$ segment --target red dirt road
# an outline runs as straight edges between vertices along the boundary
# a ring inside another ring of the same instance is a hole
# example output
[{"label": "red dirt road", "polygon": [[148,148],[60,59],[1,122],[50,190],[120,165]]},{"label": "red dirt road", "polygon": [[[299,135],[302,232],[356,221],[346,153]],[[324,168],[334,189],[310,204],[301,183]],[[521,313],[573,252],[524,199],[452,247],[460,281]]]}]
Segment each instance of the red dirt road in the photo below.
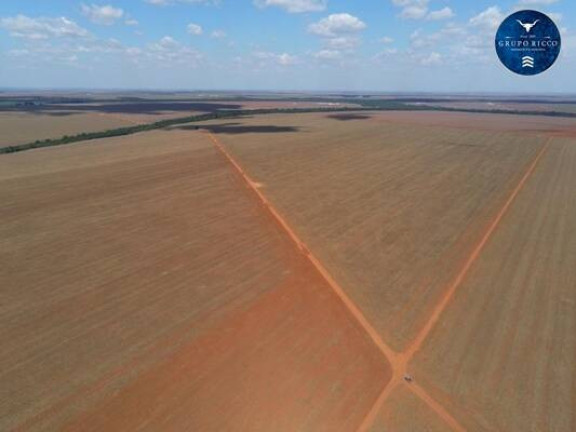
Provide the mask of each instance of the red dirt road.
[{"label": "red dirt road", "polygon": [[379,413],[367,432],[387,432],[391,431],[412,432],[449,432],[453,430],[450,426],[441,420],[420,398],[413,394],[408,386],[400,386],[394,390],[387,403]]},{"label": "red dirt road", "polygon": [[423,343],[439,320],[442,314],[452,299],[456,291],[462,283],[468,274],[471,268],[478,258],[511,206],[514,201],[534,172],[539,162],[546,152],[550,144],[551,139],[548,139],[529,166],[527,170],[502,207],[488,227],[486,231],[478,243],[472,250],[464,265],[446,290],[444,295],[434,307],[431,316],[416,338],[405,352],[409,359],[413,357],[420,349]]},{"label": "red dirt road", "polygon": [[[382,352],[386,366],[391,366],[392,370],[391,377],[387,377],[387,384],[371,410],[360,425],[357,431],[362,432],[368,429],[373,423],[376,414],[389,395],[401,384],[406,372],[406,365],[412,358],[415,351],[410,350],[399,354],[393,351],[381,338],[377,331],[371,326],[358,307],[354,304],[307,247],[298,237],[285,220],[260,191],[254,182],[250,179],[242,168],[213,134],[209,133],[210,138],[216,147],[232,165],[268,211],[310,261],[313,265],[356,319],[375,344]],[[410,389],[455,431],[462,432],[465,431],[456,420],[436,401],[422,388],[417,383],[411,383]],[[541,152],[510,198],[485,237],[487,239],[513,199],[531,173],[543,152]],[[443,301],[439,305],[422,332],[426,334],[432,328],[441,312],[446,306],[449,301]],[[417,339],[415,346],[423,340],[425,336],[421,339]],[[474,253],[468,261],[472,262],[475,258]]]},{"label": "red dirt road", "polygon": [[233,166],[241,177],[258,198],[262,205],[267,209],[278,224],[292,240],[299,250],[301,250],[320,274],[326,281],[334,292],[348,309],[352,315],[360,324],[373,341],[375,345],[379,348],[389,361],[395,362],[395,353],[382,339],[378,333],[370,324],[358,307],[354,304],[317,258],[312,253],[306,245],[297,235],[260,190],[255,182],[251,180],[242,168],[213,134],[209,132],[209,136],[215,146]]}]

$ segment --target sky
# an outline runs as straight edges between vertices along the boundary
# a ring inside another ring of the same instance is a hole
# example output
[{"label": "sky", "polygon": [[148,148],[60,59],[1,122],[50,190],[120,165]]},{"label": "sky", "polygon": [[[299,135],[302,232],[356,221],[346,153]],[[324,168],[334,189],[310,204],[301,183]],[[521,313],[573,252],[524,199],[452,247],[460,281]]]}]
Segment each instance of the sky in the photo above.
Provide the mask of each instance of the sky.
[{"label": "sky", "polygon": [[[512,1],[470,0],[112,0],[101,2],[66,0],[1,0],[0,5],[0,88],[67,89],[106,89],[328,91],[545,93],[576,94],[576,2],[572,0],[516,0]],[[494,35],[499,24],[509,14],[520,9],[534,9],[549,14],[556,22],[562,34],[562,53],[556,64],[544,74],[530,77],[514,75],[501,65],[494,50]]]}]

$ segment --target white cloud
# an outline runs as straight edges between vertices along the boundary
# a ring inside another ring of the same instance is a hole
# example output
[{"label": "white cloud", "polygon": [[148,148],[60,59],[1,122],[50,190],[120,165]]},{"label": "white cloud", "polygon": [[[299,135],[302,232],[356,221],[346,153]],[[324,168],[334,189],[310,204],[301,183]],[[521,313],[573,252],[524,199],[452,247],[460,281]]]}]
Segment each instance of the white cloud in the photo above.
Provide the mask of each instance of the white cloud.
[{"label": "white cloud", "polygon": [[422,65],[427,66],[437,66],[443,64],[442,55],[437,52],[433,52],[429,54],[420,58],[419,60]]},{"label": "white cloud", "polygon": [[187,27],[187,32],[190,34],[198,36],[203,34],[203,29],[200,25],[192,23],[190,23]]},{"label": "white cloud", "polygon": [[342,58],[342,54],[340,51],[336,50],[321,50],[321,51],[314,53],[313,56],[314,58],[322,60],[338,60]]},{"label": "white cloud", "polygon": [[395,41],[394,40],[394,39],[390,37],[386,36],[380,39],[380,42],[384,44],[389,44]]},{"label": "white cloud", "polygon": [[367,27],[365,23],[358,18],[347,13],[339,13],[330,15],[308,26],[308,31],[322,38],[323,49],[329,51],[346,51],[349,55],[361,42],[360,32]]},{"label": "white cloud", "polygon": [[413,20],[423,19],[427,16],[428,10],[428,0],[391,0],[394,5],[402,8],[400,15],[401,18],[406,19],[415,19]]},{"label": "white cloud", "polygon": [[130,26],[135,26],[139,25],[139,22],[137,20],[133,19],[128,19],[125,21],[125,25]]},{"label": "white cloud", "polygon": [[453,18],[455,15],[451,8],[449,7],[443,7],[445,8],[439,10],[433,11],[430,12],[426,17],[427,20],[440,20]]},{"label": "white cloud", "polygon": [[488,30],[496,30],[504,18],[504,15],[501,11],[499,7],[495,6],[491,6],[479,14],[473,17],[469,21],[469,23],[474,26]]},{"label": "white cloud", "polygon": [[325,45],[330,49],[345,50],[352,50],[360,44],[360,39],[355,36],[341,36],[339,37],[329,38],[324,41]]},{"label": "white cloud", "polygon": [[287,53],[283,53],[279,54],[270,52],[257,52],[252,55],[257,59],[266,62],[272,61],[274,63],[281,66],[290,66],[298,63],[298,58],[295,56]]},{"label": "white cloud", "polygon": [[116,41],[109,41],[104,44],[99,44],[92,49],[100,50],[104,49],[106,53],[119,55],[127,58],[136,64],[148,67],[154,65],[164,68],[177,67],[183,66],[190,67],[197,67],[201,62],[203,57],[201,53],[189,46],[183,44],[170,36],[164,36],[159,40],[141,47],[125,46]]},{"label": "white cloud", "polygon": [[485,24],[483,20],[481,26],[477,31],[470,32],[469,25],[451,22],[443,26],[440,30],[430,33],[425,33],[421,30],[414,31],[410,37],[410,47],[407,51],[408,59],[418,64],[426,66],[449,65],[453,67],[468,67],[472,64],[489,64],[495,57],[492,31],[485,28]]},{"label": "white cloud", "polygon": [[449,47],[452,55],[452,63],[461,63],[464,61],[467,66],[471,64],[488,64],[494,60],[494,54],[492,42],[491,40],[477,34],[466,36],[461,44],[454,44]]},{"label": "white cloud", "polygon": [[164,36],[164,37],[154,44],[151,46],[158,47],[167,48],[176,46],[178,43],[175,39],[170,36]]},{"label": "white cloud", "polygon": [[165,77],[164,74],[193,69],[206,64],[203,60],[203,55],[191,46],[179,42],[172,37],[166,36],[152,43],[146,43],[139,46],[127,45],[116,39],[102,39],[90,34],[90,37],[72,39],[68,38],[35,40],[31,43],[26,44],[25,49],[7,51],[6,55],[17,57],[13,67],[32,70],[43,71],[50,67],[67,74],[72,68],[86,70],[95,70],[109,71],[117,67],[124,73],[130,67],[137,68],[145,72],[151,71]]},{"label": "white cloud", "polygon": [[202,57],[200,53],[190,47],[186,46],[169,36],[165,36],[157,42],[148,45],[144,51],[137,48],[133,52],[135,56],[139,56],[139,60],[143,61],[150,60],[164,67],[168,67],[172,65],[180,66],[184,65],[189,66],[197,66]]},{"label": "white cloud", "polygon": [[210,36],[215,39],[223,39],[227,37],[227,33],[225,31],[221,30],[214,30],[211,34]]},{"label": "white cloud", "polygon": [[445,7],[439,10],[429,11],[429,0],[392,0],[393,4],[398,7],[402,8],[402,9],[399,15],[402,19],[413,20],[440,20],[452,18],[456,15],[450,7]]},{"label": "white cloud", "polygon": [[124,12],[121,8],[116,8],[110,5],[98,5],[94,4],[88,5],[83,4],[81,7],[82,14],[94,23],[102,25],[111,25],[124,16]]},{"label": "white cloud", "polygon": [[8,51],[7,54],[12,57],[16,57],[19,66],[25,68],[36,65],[40,65],[44,66],[49,65],[54,66],[59,65],[63,65],[67,67],[81,68],[86,69],[79,62],[80,58],[78,54],[81,51],[70,49],[66,49],[59,47],[55,47],[48,45],[40,44],[24,49],[16,49]]},{"label": "white cloud", "polygon": [[278,64],[285,66],[295,64],[297,61],[297,57],[285,53],[278,55],[277,60]]},{"label": "white cloud", "polygon": [[356,17],[347,13],[342,13],[338,14],[332,14],[309,26],[309,31],[314,34],[325,37],[335,37],[344,34],[356,33],[365,29],[366,28],[366,24]]},{"label": "white cloud", "polygon": [[91,62],[99,55],[107,55],[118,54],[124,57],[125,48],[120,42],[114,39],[106,39],[86,38],[80,39],[40,40],[33,44],[29,44],[26,49],[20,50],[13,50],[9,55],[27,55],[19,61],[22,65],[27,64],[31,66],[36,66],[46,64],[64,64],[81,68],[86,69],[90,68]]},{"label": "white cloud", "polygon": [[393,55],[395,58],[395,60],[398,60],[398,56],[399,50],[395,48],[388,48],[373,56],[372,59],[374,61],[382,61],[389,62],[390,59]]},{"label": "white cloud", "polygon": [[405,19],[411,19],[416,20],[425,18],[427,14],[427,10],[428,10],[426,6],[418,5],[414,5],[404,8],[401,13],[400,16]]},{"label": "white cloud", "polygon": [[[456,42],[457,44],[461,44],[463,39],[468,33],[462,26],[454,23],[449,23],[437,32],[425,34],[419,29],[413,32],[410,36],[410,47],[417,50],[423,48],[430,49],[431,47],[444,46],[448,46],[452,43]],[[489,44],[493,43],[491,38],[483,38]]]},{"label": "white cloud", "polygon": [[327,6],[328,0],[254,0],[255,5],[262,8],[272,6],[280,7],[290,13],[316,12],[325,10]]},{"label": "white cloud", "polygon": [[23,15],[18,15],[15,17],[9,17],[0,19],[0,27],[6,29],[12,37],[22,38],[32,40],[41,40],[53,38],[80,38],[89,36],[89,32],[72,21],[64,17],[55,18],[43,17],[33,18]]}]

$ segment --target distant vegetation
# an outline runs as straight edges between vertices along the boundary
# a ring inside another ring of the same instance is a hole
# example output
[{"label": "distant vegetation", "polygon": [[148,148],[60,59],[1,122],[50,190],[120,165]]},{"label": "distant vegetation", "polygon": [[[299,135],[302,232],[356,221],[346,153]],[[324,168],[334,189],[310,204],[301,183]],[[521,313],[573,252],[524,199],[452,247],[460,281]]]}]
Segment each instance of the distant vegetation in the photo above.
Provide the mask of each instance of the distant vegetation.
[{"label": "distant vegetation", "polygon": [[[316,102],[336,104],[355,104],[359,107],[337,107],[299,108],[278,108],[235,110],[221,110],[209,113],[170,119],[134,126],[124,127],[97,132],[89,132],[53,139],[38,140],[30,143],[10,146],[0,148],[0,154],[4,154],[39,148],[56,146],[91,140],[128,135],[160,129],[182,124],[219,119],[239,117],[249,115],[255,115],[289,113],[344,112],[375,111],[435,111],[519,115],[531,115],[576,118],[576,113],[549,111],[514,111],[497,109],[492,110],[438,107],[426,105],[410,105],[401,100],[395,100],[348,98],[338,99],[316,98],[297,99],[287,98],[282,101],[297,100],[301,102]],[[40,106],[39,101],[17,101],[17,106]],[[13,105],[15,101],[4,101],[6,105]],[[243,98],[233,98],[238,100]]]}]

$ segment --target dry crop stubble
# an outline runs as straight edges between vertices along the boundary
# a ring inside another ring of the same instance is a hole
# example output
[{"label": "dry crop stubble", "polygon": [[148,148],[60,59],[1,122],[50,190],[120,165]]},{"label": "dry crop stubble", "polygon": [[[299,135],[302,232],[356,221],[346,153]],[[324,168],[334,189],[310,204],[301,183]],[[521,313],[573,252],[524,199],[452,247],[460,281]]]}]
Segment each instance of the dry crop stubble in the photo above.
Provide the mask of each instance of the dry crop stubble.
[{"label": "dry crop stubble", "polygon": [[[342,120],[323,114],[261,116],[205,123],[252,181],[248,187],[229,162],[216,152],[202,132],[164,131],[11,155],[0,179],[5,224],[1,239],[11,252],[3,276],[13,283],[0,316],[10,325],[3,330],[13,337],[0,361],[12,368],[2,379],[8,390],[0,400],[5,425],[20,425],[22,430],[50,427],[72,430],[192,429],[199,430],[354,430],[361,424],[372,432],[387,430],[457,430],[459,421],[468,430],[571,430],[573,425],[575,345],[574,294],[576,253],[572,221],[576,219],[574,141],[557,136],[546,154],[541,151],[548,138],[535,130],[548,130],[567,136],[565,126],[515,117],[533,132],[505,133],[501,116],[446,115],[374,113]],[[407,365],[413,384],[402,381],[406,358],[389,353],[392,367],[372,343],[378,338],[416,357]],[[331,277],[379,334],[373,338],[330,284]],[[448,304],[441,304],[447,285],[466,269]],[[389,391],[382,406],[373,405],[385,388]],[[273,212],[278,212],[290,229],[279,226]]]},{"label": "dry crop stubble", "polygon": [[573,140],[556,138],[534,174],[455,297],[454,302],[422,349],[422,355],[417,357],[415,366],[428,383],[453,401],[453,409],[467,414],[462,417],[470,430],[525,430],[530,431],[553,430],[564,431],[573,430],[576,425],[573,408],[576,402],[574,363],[576,356],[576,343],[573,336],[576,329],[576,270],[576,234],[573,227],[576,216],[576,175],[573,168],[576,161],[576,148]]},{"label": "dry crop stubble", "polygon": [[37,140],[54,139],[67,135],[72,135],[87,132],[103,131],[133,125],[133,121],[122,117],[101,115],[97,113],[82,113],[78,112],[71,115],[60,116],[17,112],[0,112],[0,129],[2,133],[0,137],[0,147],[29,143]]},{"label": "dry crop stubble", "polygon": [[[469,270],[474,268],[476,260],[485,253],[484,249],[492,242],[491,238],[498,230],[499,225],[507,218],[508,214],[523,194],[523,189],[536,180],[532,179],[533,175],[543,169],[538,166],[546,156],[546,152],[552,139],[545,135],[492,134],[491,150],[498,150],[493,148],[496,145],[501,144],[504,139],[508,145],[512,144],[520,147],[524,144],[525,155],[530,156],[517,162],[516,169],[508,173],[510,176],[507,183],[501,187],[501,194],[494,199],[492,205],[487,205],[486,215],[479,221],[476,236],[470,236],[469,246],[456,255],[455,270],[463,268],[466,272],[463,281],[467,279]],[[474,421],[483,414],[477,411],[476,401],[472,398],[461,403],[453,401],[449,393],[443,390],[419,370],[418,375],[423,386],[418,385],[418,390],[429,389],[432,393],[426,392],[424,400],[429,399],[433,402],[431,406],[437,406],[443,411],[442,405],[448,407],[450,412],[456,413],[458,418],[466,420],[466,426],[473,425],[472,430],[482,430],[482,425]],[[252,135],[245,138],[244,142],[250,142],[250,149],[247,158],[252,157],[252,162],[256,165],[247,167],[248,171],[257,172],[257,149],[258,135]],[[273,194],[273,178],[256,175],[256,180],[264,189],[266,194]],[[274,154],[268,146],[265,158],[274,159],[276,169],[284,163],[283,155]],[[241,156],[241,143],[237,144],[236,137],[228,137],[228,147],[233,149],[232,152]],[[537,423],[546,427],[549,423],[549,415],[544,409],[540,409],[544,413]],[[435,328],[436,324],[443,325],[442,316],[445,309],[449,309],[447,304],[443,309],[438,317],[440,323],[433,319],[431,330]],[[557,423],[566,426],[566,421],[570,420],[565,410]],[[451,143],[449,145],[463,147],[478,147],[478,144]],[[478,132],[470,131],[464,139],[478,138]],[[428,332],[424,327],[425,335],[421,342],[426,343]],[[564,317],[560,325],[566,325],[568,320]],[[473,259],[472,266],[467,265],[469,259]],[[475,245],[481,245],[477,254]],[[521,411],[517,411],[516,417],[521,416]],[[250,122],[252,128],[258,122]],[[565,135],[565,131],[556,132],[561,135]],[[565,400],[564,407],[571,404]],[[571,181],[560,181],[565,185]],[[516,396],[520,395],[522,391],[517,391]],[[303,156],[299,163],[305,162]],[[304,237],[308,243],[311,238]],[[548,342],[547,347],[551,346],[552,342]],[[381,412],[377,418],[381,420]],[[263,159],[258,160],[264,165]],[[556,229],[559,224],[553,224]],[[512,417],[512,422],[518,420]],[[278,144],[276,138],[273,143]],[[415,339],[419,346],[420,341]],[[564,229],[557,232],[565,232]],[[563,300],[571,304],[569,300]],[[530,144],[532,148],[527,149]],[[456,277],[456,272],[452,276]],[[418,354],[418,349],[414,352]],[[574,381],[569,378],[569,382]],[[497,170],[502,167],[496,167]],[[571,252],[568,256],[572,256]]]},{"label": "dry crop stubble", "polygon": [[[468,131],[446,128],[384,124],[374,115],[375,121],[339,122],[320,116],[285,117],[276,121],[277,127],[290,123],[303,133],[269,134],[250,133],[238,135],[222,133],[218,136],[256,182],[263,184],[265,194],[315,254],[389,344],[398,351],[402,350],[424,324],[433,306],[442,295],[442,291],[483,232],[486,225],[502,205],[546,139],[539,136],[530,137],[487,131]],[[254,127],[270,122],[272,118],[245,119],[244,124]]]},{"label": "dry crop stubble", "polygon": [[[114,430],[154,425],[161,429],[197,427],[201,430],[268,430],[271,424],[279,430],[348,430],[358,423],[384,385],[390,372],[376,348],[309,263],[270,219],[202,133],[164,131],[4,156],[0,187],[2,199],[3,302],[0,311],[2,339],[7,341],[0,357],[2,367],[0,408],[2,428],[10,430],[81,429]],[[274,410],[261,413],[261,403]]]}]

